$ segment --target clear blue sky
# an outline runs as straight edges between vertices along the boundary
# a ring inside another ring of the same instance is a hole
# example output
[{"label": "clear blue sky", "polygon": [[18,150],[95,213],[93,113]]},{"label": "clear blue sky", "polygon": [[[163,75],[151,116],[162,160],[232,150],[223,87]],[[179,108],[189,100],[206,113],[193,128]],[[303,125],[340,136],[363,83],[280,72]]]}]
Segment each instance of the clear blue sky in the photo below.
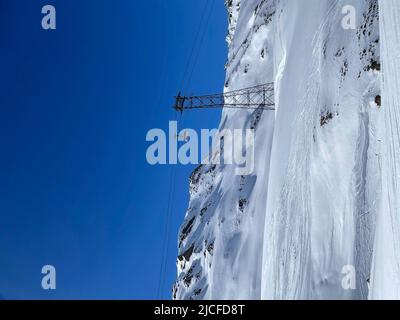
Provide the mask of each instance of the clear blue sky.
[{"label": "clear blue sky", "polygon": [[[146,133],[150,128],[168,128],[168,121],[174,119],[171,97],[177,92],[201,17],[205,0],[0,0],[0,147],[0,296],[9,299],[156,299],[160,271],[171,166],[150,166],[146,161]],[[195,93],[221,92],[223,88],[226,53],[226,13],[222,0],[214,0],[215,4],[191,87]],[[193,167],[178,166],[177,171],[173,216],[168,246],[167,275],[162,298],[171,298],[171,286],[176,274],[175,269],[177,234],[188,203],[188,177]],[[195,111],[184,116],[184,125],[198,129],[218,127],[220,111]],[[57,31],[41,30],[41,7],[51,3],[57,8]],[[57,291],[41,290],[41,267],[48,263],[57,268]]]}]

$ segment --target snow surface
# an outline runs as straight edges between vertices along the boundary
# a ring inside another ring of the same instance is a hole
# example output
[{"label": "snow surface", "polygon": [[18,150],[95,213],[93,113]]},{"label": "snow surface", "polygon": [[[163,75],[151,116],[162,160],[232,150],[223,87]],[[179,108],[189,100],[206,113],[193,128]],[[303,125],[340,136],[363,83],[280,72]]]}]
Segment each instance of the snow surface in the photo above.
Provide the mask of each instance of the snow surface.
[{"label": "snow surface", "polygon": [[[219,129],[255,128],[255,171],[251,176],[235,176],[235,165],[202,165],[190,177],[190,202],[179,237],[178,277],[173,290],[174,299],[335,299],[400,298],[399,246],[400,218],[398,210],[400,176],[397,172],[400,156],[397,92],[400,84],[397,75],[400,70],[399,25],[400,4],[395,0],[381,0],[381,13],[376,0],[226,0],[229,22],[227,41],[229,46],[225,90],[229,91],[269,82],[275,82],[275,111],[225,109]],[[351,4],[357,9],[357,30],[346,30],[341,26],[343,6]],[[345,266],[354,266],[356,273],[356,290],[345,290],[342,285]],[[381,91],[380,45],[383,49],[384,72],[383,105],[378,102]]]},{"label": "snow surface", "polygon": [[380,32],[382,36],[382,53],[383,75],[382,89],[383,105],[383,138],[384,142],[382,176],[382,199],[376,226],[376,233],[373,262],[372,284],[370,298],[375,299],[400,299],[400,240],[400,168],[400,112],[399,108],[400,78],[400,3],[395,0],[380,0]]}]

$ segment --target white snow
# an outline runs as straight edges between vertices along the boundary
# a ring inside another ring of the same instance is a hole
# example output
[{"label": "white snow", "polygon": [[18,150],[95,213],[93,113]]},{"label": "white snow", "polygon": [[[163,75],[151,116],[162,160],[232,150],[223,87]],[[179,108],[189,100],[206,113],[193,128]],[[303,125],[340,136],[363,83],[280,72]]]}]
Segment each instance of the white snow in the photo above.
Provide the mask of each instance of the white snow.
[{"label": "white snow", "polygon": [[[331,1],[309,0],[301,2],[288,0],[282,2],[277,27],[280,56],[276,56],[277,82],[277,112],[272,153],[265,228],[262,297],[268,299],[326,299],[365,298],[370,265],[373,219],[376,210],[374,188],[379,187],[378,160],[372,150],[378,147],[377,138],[373,135],[375,124],[369,113],[378,111],[370,103],[378,89],[377,75],[364,70],[373,58],[378,59],[379,49],[372,44],[378,38],[377,9],[369,11],[375,1],[353,1],[358,12],[370,13],[360,24],[367,24],[365,36],[361,30],[345,30],[341,27],[342,11],[345,1]],[[353,264],[357,270],[358,290],[349,291],[342,288],[342,268]]]},{"label": "white snow", "polygon": [[399,97],[400,89],[400,3],[395,0],[380,0],[380,25],[383,71],[382,93],[383,101],[383,142],[384,140],[382,175],[382,199],[376,226],[376,235],[374,248],[373,271],[370,298],[375,299],[400,299],[400,198],[400,115],[400,101]]},{"label": "white snow", "polygon": [[[179,239],[178,279],[174,287],[174,299],[337,299],[400,298],[399,246],[400,220],[398,209],[400,177],[398,173],[400,154],[398,97],[400,62],[399,20],[400,6],[395,0],[381,0],[381,10],[379,15],[378,0],[351,0],[357,12],[357,30],[346,30],[341,27],[343,5],[350,5],[348,0],[227,0],[229,19],[228,41],[229,49],[225,90],[229,91],[274,81],[276,111],[224,109],[220,129],[255,128],[255,170],[252,176],[236,176],[233,165],[201,166],[192,174],[190,189],[191,199]],[[356,290],[345,290],[342,285],[345,266],[355,266]],[[384,68],[383,107],[376,103],[381,92],[380,49],[382,45]]]}]

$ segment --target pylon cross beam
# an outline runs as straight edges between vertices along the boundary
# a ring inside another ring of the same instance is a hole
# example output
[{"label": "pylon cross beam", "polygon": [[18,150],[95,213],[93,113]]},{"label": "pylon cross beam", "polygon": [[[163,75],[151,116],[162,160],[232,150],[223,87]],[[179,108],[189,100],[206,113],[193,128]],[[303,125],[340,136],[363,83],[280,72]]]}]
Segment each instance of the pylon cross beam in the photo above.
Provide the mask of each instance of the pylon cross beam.
[{"label": "pylon cross beam", "polygon": [[254,109],[275,110],[274,95],[274,84],[272,83],[265,84],[228,92],[217,94],[198,96],[183,96],[179,93],[175,98],[175,102],[174,109],[181,112],[185,110],[211,108],[209,109],[222,108],[249,109]]}]

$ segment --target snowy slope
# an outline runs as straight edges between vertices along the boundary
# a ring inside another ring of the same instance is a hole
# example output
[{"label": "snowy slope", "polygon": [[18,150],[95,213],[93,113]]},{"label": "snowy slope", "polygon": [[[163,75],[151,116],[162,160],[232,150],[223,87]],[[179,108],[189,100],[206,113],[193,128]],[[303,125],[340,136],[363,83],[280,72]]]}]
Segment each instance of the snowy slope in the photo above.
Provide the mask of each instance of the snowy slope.
[{"label": "snowy slope", "polygon": [[[318,0],[296,1],[280,1],[280,15],[277,25],[277,39],[280,55],[276,57],[278,83],[276,95],[278,107],[271,161],[271,171],[265,229],[263,273],[263,298],[272,299],[366,298],[372,245],[372,234],[380,181],[379,174],[379,145],[375,123],[379,113],[378,106],[373,102],[379,90],[379,73],[372,68],[373,61],[379,61],[378,32],[378,14],[376,1],[351,1],[357,12],[362,13],[363,19],[358,19],[358,30],[346,30],[341,28],[342,10],[347,1]],[[357,270],[358,290],[342,290],[342,268],[352,264]]]},{"label": "snowy slope", "polygon": [[[174,299],[362,299],[388,296],[399,297],[399,282],[389,282],[382,269],[399,281],[399,250],[396,245],[400,230],[400,219],[397,208],[399,196],[396,171],[399,155],[397,95],[399,62],[397,12],[390,9],[396,0],[388,0],[388,7],[381,9],[381,28],[388,38],[383,46],[387,62],[383,91],[383,107],[380,106],[381,84],[379,19],[378,0],[227,0],[229,23],[228,38],[229,51],[225,90],[233,90],[274,81],[276,111],[224,110],[219,128],[255,128],[255,170],[252,176],[234,176],[234,165],[200,166],[190,178],[190,203],[179,237],[178,278],[174,287]],[[356,8],[357,16],[356,31],[342,28],[342,7],[350,4]],[[357,285],[355,291],[342,288],[343,271],[346,266],[355,266]],[[396,51],[397,59],[389,59]]]},{"label": "snowy slope", "polygon": [[[185,221],[181,229],[179,239],[178,279],[174,288],[174,298],[179,299],[256,299],[261,297],[261,273],[263,233],[269,170],[269,156],[271,147],[275,116],[273,111],[251,110],[230,110],[223,111],[220,129],[254,128],[256,133],[255,142],[255,169],[253,174],[248,176],[236,176],[235,165],[201,166],[192,175],[190,188],[191,198]],[[228,9],[231,14],[228,41],[230,51],[227,64],[226,91],[230,91],[273,81],[273,46],[272,48],[275,6],[273,1],[234,1],[227,1]]]},{"label": "snowy slope", "polygon": [[383,103],[383,111],[384,115],[382,124],[384,145],[383,151],[382,192],[382,201],[377,221],[372,281],[370,298],[375,299],[400,299],[400,188],[400,130],[400,102],[399,95],[400,89],[400,3],[395,0],[380,0],[380,7],[382,47],[383,81],[382,91]]}]

